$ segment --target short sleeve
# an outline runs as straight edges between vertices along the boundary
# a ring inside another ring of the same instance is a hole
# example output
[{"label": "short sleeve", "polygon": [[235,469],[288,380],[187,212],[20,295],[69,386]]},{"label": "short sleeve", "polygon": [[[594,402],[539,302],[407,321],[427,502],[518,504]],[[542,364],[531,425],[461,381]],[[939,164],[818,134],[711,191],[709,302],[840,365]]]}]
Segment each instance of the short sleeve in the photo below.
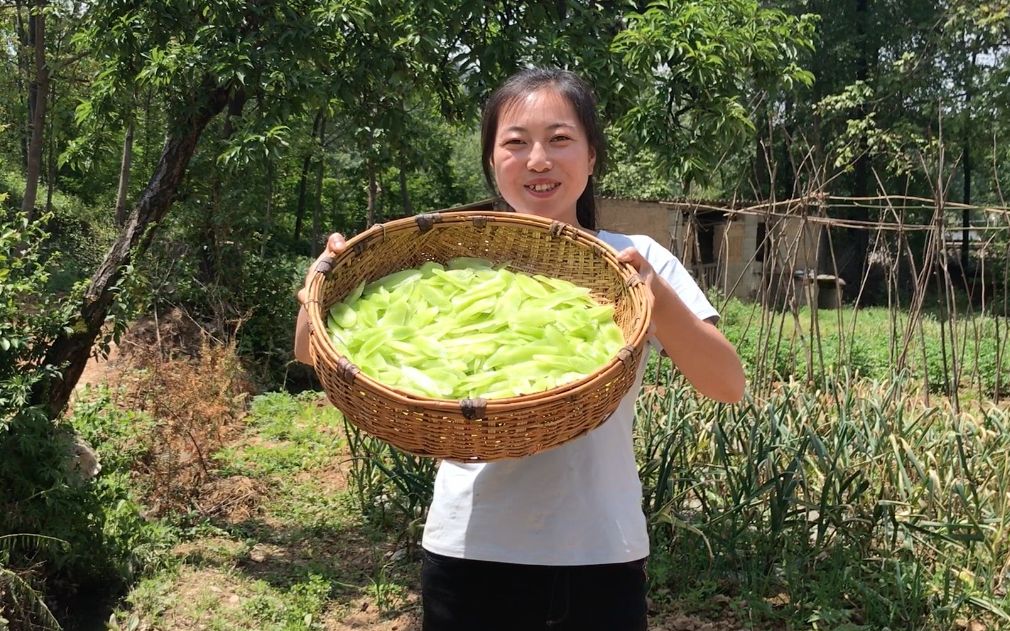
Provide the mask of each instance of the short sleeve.
[{"label": "short sleeve", "polygon": [[[718,319],[719,315],[683,264],[667,249],[650,237],[643,235],[625,235],[601,230],[598,236],[619,251],[627,247],[635,247],[651,265],[658,275],[665,279],[689,309],[701,320]],[[655,337],[650,337],[648,343],[658,350],[662,349]]]},{"label": "short sleeve", "polygon": [[719,314],[711,304],[701,289],[682,263],[670,253],[666,252],[668,256],[659,266],[654,266],[656,273],[666,280],[689,309],[700,319],[719,318]]}]

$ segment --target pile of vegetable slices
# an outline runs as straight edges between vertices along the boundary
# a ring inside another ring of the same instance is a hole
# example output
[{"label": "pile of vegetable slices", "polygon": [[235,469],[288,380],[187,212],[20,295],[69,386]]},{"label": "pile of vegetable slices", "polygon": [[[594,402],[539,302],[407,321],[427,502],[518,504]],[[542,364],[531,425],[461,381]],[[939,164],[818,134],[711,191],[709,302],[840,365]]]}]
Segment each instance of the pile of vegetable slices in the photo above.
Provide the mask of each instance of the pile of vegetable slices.
[{"label": "pile of vegetable slices", "polygon": [[440,399],[499,398],[538,393],[585,377],[607,363],[625,343],[622,332],[613,319],[613,306],[596,304],[586,288],[558,279],[512,271],[480,259],[460,257],[446,263],[427,262],[419,268],[393,273],[367,285],[362,283],[343,301],[331,307],[327,324],[334,348],[372,378],[388,386],[416,395]]}]

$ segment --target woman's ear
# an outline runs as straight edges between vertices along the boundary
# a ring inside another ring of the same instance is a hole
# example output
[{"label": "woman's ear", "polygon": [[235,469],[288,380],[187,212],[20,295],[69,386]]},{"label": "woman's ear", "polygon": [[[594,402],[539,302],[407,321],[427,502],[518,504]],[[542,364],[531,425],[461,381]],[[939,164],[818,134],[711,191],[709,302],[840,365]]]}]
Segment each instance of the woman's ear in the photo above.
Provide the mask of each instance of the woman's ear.
[{"label": "woman's ear", "polygon": [[594,174],[595,170],[596,156],[596,152],[594,148],[590,146],[589,151],[589,171],[590,175]]}]

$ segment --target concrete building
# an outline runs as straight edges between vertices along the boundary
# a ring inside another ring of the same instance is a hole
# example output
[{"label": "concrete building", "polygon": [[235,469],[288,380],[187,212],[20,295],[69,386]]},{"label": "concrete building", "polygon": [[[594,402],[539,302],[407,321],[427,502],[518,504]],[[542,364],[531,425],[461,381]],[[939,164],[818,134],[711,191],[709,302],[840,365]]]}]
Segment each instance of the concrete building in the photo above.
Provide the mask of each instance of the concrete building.
[{"label": "concrete building", "polygon": [[795,300],[798,306],[815,301],[823,307],[836,306],[841,281],[832,275],[817,274],[821,224],[804,218],[798,209],[781,208],[773,212],[752,202],[719,202],[686,200],[654,201],[602,198],[598,201],[600,228],[622,232],[646,234],[667,247],[683,262],[704,289],[717,288],[722,295],[782,304]]}]

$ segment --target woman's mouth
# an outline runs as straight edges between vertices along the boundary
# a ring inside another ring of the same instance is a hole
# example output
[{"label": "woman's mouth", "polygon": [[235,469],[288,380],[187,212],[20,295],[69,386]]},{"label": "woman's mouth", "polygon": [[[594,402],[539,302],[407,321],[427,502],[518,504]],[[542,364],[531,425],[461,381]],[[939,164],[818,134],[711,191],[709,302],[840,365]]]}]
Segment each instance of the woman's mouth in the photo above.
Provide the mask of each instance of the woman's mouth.
[{"label": "woman's mouth", "polygon": [[524,188],[535,196],[545,196],[550,194],[561,185],[559,182],[550,182],[548,183],[537,183],[524,185]]}]

